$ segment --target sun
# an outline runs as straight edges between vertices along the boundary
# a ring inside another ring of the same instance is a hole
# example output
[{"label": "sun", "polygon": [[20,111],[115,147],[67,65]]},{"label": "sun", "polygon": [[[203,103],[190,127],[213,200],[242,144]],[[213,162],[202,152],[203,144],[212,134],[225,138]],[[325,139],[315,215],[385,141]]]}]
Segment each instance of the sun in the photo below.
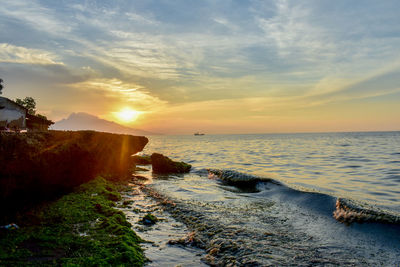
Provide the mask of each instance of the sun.
[{"label": "sun", "polygon": [[125,108],[119,111],[120,112],[115,112],[116,117],[122,122],[128,123],[131,122],[135,121],[139,116],[141,112],[134,110],[130,108]]}]

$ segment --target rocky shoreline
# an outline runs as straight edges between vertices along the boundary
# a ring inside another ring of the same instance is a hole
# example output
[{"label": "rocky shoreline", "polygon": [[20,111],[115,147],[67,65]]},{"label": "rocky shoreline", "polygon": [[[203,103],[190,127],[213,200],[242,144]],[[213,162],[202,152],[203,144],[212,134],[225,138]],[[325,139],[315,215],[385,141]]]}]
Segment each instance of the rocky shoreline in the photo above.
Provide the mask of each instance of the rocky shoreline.
[{"label": "rocky shoreline", "polygon": [[[203,264],[200,260],[200,251],[189,251],[167,246],[167,240],[160,239],[160,235],[167,237],[175,230],[182,234],[185,228],[183,224],[176,228],[170,226],[178,223],[166,223],[164,219],[159,219],[148,211],[140,220],[134,220],[125,214],[132,214],[132,210],[123,212],[124,208],[140,205],[140,201],[126,198],[133,195],[134,189],[129,183],[139,184],[143,177],[132,176],[132,172],[146,170],[136,166],[138,158],[130,156],[143,150],[148,141],[147,137],[142,137],[85,131],[69,132],[51,131],[18,134],[0,133],[0,208],[1,214],[0,225],[6,224],[4,228],[0,228],[0,265],[11,266],[29,265],[34,266],[72,265],[101,266],[118,265],[143,266],[146,262],[151,266],[151,262],[145,257],[141,247],[149,243],[141,238],[132,230],[132,225],[141,224],[140,231],[157,223],[157,227],[163,224],[167,227],[162,235],[158,232],[153,235],[166,249],[168,253],[158,253],[159,262],[163,262],[171,253],[186,255],[187,261],[199,266]],[[152,164],[154,173],[163,174],[188,172],[192,166],[183,162],[175,162],[160,154],[155,153],[147,158]],[[125,194],[122,199],[120,193]]]},{"label": "rocky shoreline", "polygon": [[[142,266],[146,260],[139,244],[143,241],[135,233],[123,213],[115,208],[116,202],[121,199],[119,188],[130,179],[134,165],[130,156],[142,150],[149,140],[143,137],[86,131],[67,132],[57,131],[48,132],[10,133],[0,133],[0,214],[0,225],[5,226],[0,228],[0,266],[38,266],[71,265],[100,266],[119,265]],[[8,228],[7,225],[16,225]]]},{"label": "rocky shoreline", "polygon": [[40,202],[53,199],[70,192],[76,187],[93,179],[99,175],[102,175],[111,181],[119,181],[130,177],[130,170],[133,165],[129,156],[143,150],[148,141],[147,137],[143,137],[86,131],[47,131],[49,132],[9,133],[0,133],[0,212],[4,215],[0,218],[0,222],[12,219],[12,211],[24,209]]},{"label": "rocky shoreline", "polygon": [[[107,266],[111,265],[148,266],[174,266],[179,263],[185,266],[290,266],[331,265],[352,266],[361,264],[373,266],[380,262],[389,263],[392,251],[379,250],[369,245],[368,237],[358,239],[357,228],[370,226],[357,225],[354,232],[337,225],[330,214],[319,213],[291,201],[281,201],[280,196],[293,197],[293,192],[270,180],[266,192],[247,188],[247,182],[255,180],[253,176],[215,170],[196,170],[188,174],[192,166],[183,162],[176,162],[158,153],[147,156],[130,156],[142,150],[148,142],[148,138],[85,131],[77,132],[62,132],[52,131],[47,133],[34,133],[18,135],[0,134],[0,150],[2,159],[0,171],[1,225],[11,226],[0,228],[0,265],[10,266],[19,265],[45,266],[64,265]],[[348,203],[340,202],[337,206],[347,215],[352,218],[360,213]],[[349,233],[357,242],[345,247]],[[346,233],[337,239],[335,229]],[[380,214],[362,212],[362,217]],[[374,252],[378,257],[368,257]],[[236,187],[243,184],[245,188]]]}]

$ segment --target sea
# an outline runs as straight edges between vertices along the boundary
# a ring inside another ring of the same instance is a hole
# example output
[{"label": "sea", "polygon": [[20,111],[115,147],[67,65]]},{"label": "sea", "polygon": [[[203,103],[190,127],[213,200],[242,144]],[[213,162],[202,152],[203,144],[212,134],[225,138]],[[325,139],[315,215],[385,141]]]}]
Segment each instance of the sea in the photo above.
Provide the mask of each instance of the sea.
[{"label": "sea", "polygon": [[147,186],[173,203],[173,208],[166,209],[178,221],[186,225],[195,236],[191,240],[197,240],[194,245],[205,250],[200,264],[222,266],[400,266],[400,132],[350,132],[346,133],[249,134],[237,135],[181,135],[149,136],[149,142],[142,154],[162,153],[174,160],[190,163],[193,168],[189,174],[158,175],[147,172],[142,172],[150,181]]}]

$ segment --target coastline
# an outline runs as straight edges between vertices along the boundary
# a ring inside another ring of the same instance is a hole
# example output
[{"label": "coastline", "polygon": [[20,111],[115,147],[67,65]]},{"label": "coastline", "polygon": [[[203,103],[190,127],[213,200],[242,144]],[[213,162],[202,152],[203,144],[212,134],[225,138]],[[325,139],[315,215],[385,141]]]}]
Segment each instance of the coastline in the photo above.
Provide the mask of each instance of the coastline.
[{"label": "coastline", "polygon": [[129,156],[143,150],[149,139],[142,137],[85,131],[70,132],[54,131],[16,134],[0,133],[0,198],[1,202],[0,209],[2,215],[0,219],[0,265],[11,266],[35,266],[74,265],[97,266],[118,265],[143,266],[146,259],[139,244],[144,241],[131,229],[131,225],[126,219],[125,214],[116,208],[116,204],[121,198],[119,191],[131,177],[131,171],[135,166]]},{"label": "coastline", "polygon": [[[189,173],[191,166],[182,162],[175,162],[159,154],[132,157],[127,153],[129,160],[123,160],[125,168],[118,168],[101,178],[87,178],[89,182],[65,193],[61,193],[41,203],[29,212],[22,212],[14,217],[21,228],[4,233],[15,235],[12,239],[2,238],[1,246],[6,248],[0,258],[7,265],[27,263],[33,265],[57,263],[61,265],[71,263],[90,265],[91,261],[96,265],[119,264],[133,265],[164,266],[196,266],[209,265],[213,266],[318,265],[330,264],[344,266],[365,265],[370,266],[399,264],[396,258],[399,228],[396,224],[397,218],[385,217],[373,219],[382,215],[366,208],[361,209],[350,202],[327,195],[296,190],[270,179],[264,179],[244,173],[211,169],[195,169]],[[45,241],[60,237],[63,231],[70,236],[51,246]],[[84,212],[88,215],[84,221],[74,221],[74,208],[77,215]],[[119,141],[110,146],[110,141],[104,155],[124,143]],[[155,162],[164,162],[169,168],[152,168]],[[63,206],[72,198],[71,210],[53,208]],[[68,156],[70,150],[57,148],[53,151]],[[94,245],[85,241],[86,237],[102,244],[95,245],[99,250],[93,249]],[[96,149],[96,154],[92,156],[103,162],[107,157],[99,155]],[[86,199],[83,206],[75,205],[79,198]],[[117,237],[116,242],[107,243],[111,232],[111,237]],[[46,233],[38,236],[25,234],[31,232]],[[91,147],[85,145],[72,150],[77,151]],[[340,210],[341,214],[335,214],[335,201]],[[123,247],[123,255],[112,255],[121,250],[119,246]],[[112,138],[123,140],[124,136],[116,135]],[[333,217],[345,214],[344,220]],[[73,147],[76,140],[66,144]],[[79,255],[87,255],[87,262]],[[24,225],[23,221],[36,223]],[[52,212],[46,215],[46,207]],[[101,134],[91,132],[88,136]],[[63,171],[72,165],[65,165]],[[45,250],[36,248],[43,245]],[[157,174],[157,170],[167,172]],[[76,133],[80,136],[88,133]],[[72,224],[76,228],[67,228]]]},{"label": "coastline", "polygon": [[111,181],[121,181],[130,176],[130,170],[133,165],[130,158],[131,155],[143,150],[148,141],[147,137],[143,137],[88,131],[46,131],[48,132],[10,133],[0,133],[0,211],[3,215],[0,219],[0,224],[4,224],[13,219],[12,211],[27,209],[44,201],[55,199],[70,192],[76,187],[91,180],[100,175]]},{"label": "coastline", "polygon": [[[58,265],[113,266],[117,265],[130,266],[158,266],[167,262],[174,267],[178,256],[185,265],[205,266],[202,259],[204,253],[202,249],[172,246],[168,243],[174,234],[177,240],[186,235],[188,230],[185,225],[175,220],[165,211],[160,211],[162,215],[154,228],[139,224],[146,215],[153,211],[152,209],[141,212],[131,205],[142,205],[139,199],[132,200],[132,184],[139,186],[141,177],[132,176],[132,172],[143,170],[137,167],[130,156],[142,150],[148,141],[145,137],[112,134],[89,131],[67,132],[51,131],[49,132],[18,134],[1,134],[0,139],[0,147],[3,157],[0,183],[5,185],[10,183],[14,186],[3,187],[0,196],[3,201],[1,224],[15,225],[16,228],[0,229],[0,265],[11,266],[49,266]],[[191,166],[181,162],[174,162],[158,153],[155,158],[167,167],[166,171],[188,171]],[[139,197],[146,197],[148,202],[161,207],[152,197],[142,192]],[[136,235],[137,231],[144,233],[146,240]],[[152,261],[144,255],[144,249],[151,255]],[[11,153],[14,157],[5,157]],[[12,205],[5,205],[6,201]]]}]

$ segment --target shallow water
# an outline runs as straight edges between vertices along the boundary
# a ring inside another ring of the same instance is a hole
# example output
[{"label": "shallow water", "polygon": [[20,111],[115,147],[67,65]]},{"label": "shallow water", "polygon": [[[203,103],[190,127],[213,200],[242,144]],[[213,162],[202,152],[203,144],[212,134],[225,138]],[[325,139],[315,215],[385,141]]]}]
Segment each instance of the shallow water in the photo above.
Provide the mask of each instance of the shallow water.
[{"label": "shallow water", "polygon": [[210,179],[201,172],[177,176],[155,176],[149,187],[166,197],[174,202],[177,206],[170,207],[169,211],[175,219],[187,225],[190,231],[194,231],[208,253],[205,258],[208,263],[213,265],[224,266],[231,263],[240,266],[286,266],[290,265],[301,266],[318,265],[353,266],[396,266],[400,264],[400,227],[396,225],[391,225],[376,223],[367,223],[346,225],[335,220],[332,216],[336,199],[330,196],[321,194],[300,192],[275,183],[262,183],[262,190],[242,190],[234,186],[227,185],[218,180]]},{"label": "shallow water", "polygon": [[[382,222],[382,214],[397,214],[400,210],[400,132],[384,133],[297,134],[271,135],[162,136],[153,136],[143,153],[160,152],[174,159],[192,163],[193,169],[190,174],[161,176],[148,172],[142,174],[150,180],[148,187],[177,204],[164,207],[174,219],[195,234],[196,243],[206,250],[207,255],[202,259],[209,264],[220,266],[232,265],[245,266],[400,266],[400,225]],[[342,223],[334,219],[338,196],[355,201],[364,214],[369,210],[377,211],[377,220],[360,223],[349,220]],[[380,209],[386,210],[380,214]]]},{"label": "shallow water", "polygon": [[[197,266],[207,266],[200,260],[204,255],[204,251],[194,247],[172,246],[167,244],[169,240],[181,239],[187,235],[189,231],[185,225],[177,221],[168,214],[160,203],[144,193],[139,185],[135,184],[130,185],[131,190],[126,191],[122,196],[124,201],[133,201],[120,209],[125,213],[128,221],[132,224],[135,231],[146,242],[141,244],[146,256],[150,261],[144,266],[152,267],[161,266],[169,267],[180,266],[184,267]],[[139,222],[148,212],[155,215],[160,221],[153,225],[144,225]]]},{"label": "shallow water", "polygon": [[276,179],[294,188],[325,193],[337,197],[349,198],[394,212],[400,212],[400,132],[369,132],[365,133],[328,133],[294,134],[233,135],[177,136],[151,136],[144,153],[160,152],[174,159],[189,162],[197,169],[205,168],[234,170],[249,174]]}]

